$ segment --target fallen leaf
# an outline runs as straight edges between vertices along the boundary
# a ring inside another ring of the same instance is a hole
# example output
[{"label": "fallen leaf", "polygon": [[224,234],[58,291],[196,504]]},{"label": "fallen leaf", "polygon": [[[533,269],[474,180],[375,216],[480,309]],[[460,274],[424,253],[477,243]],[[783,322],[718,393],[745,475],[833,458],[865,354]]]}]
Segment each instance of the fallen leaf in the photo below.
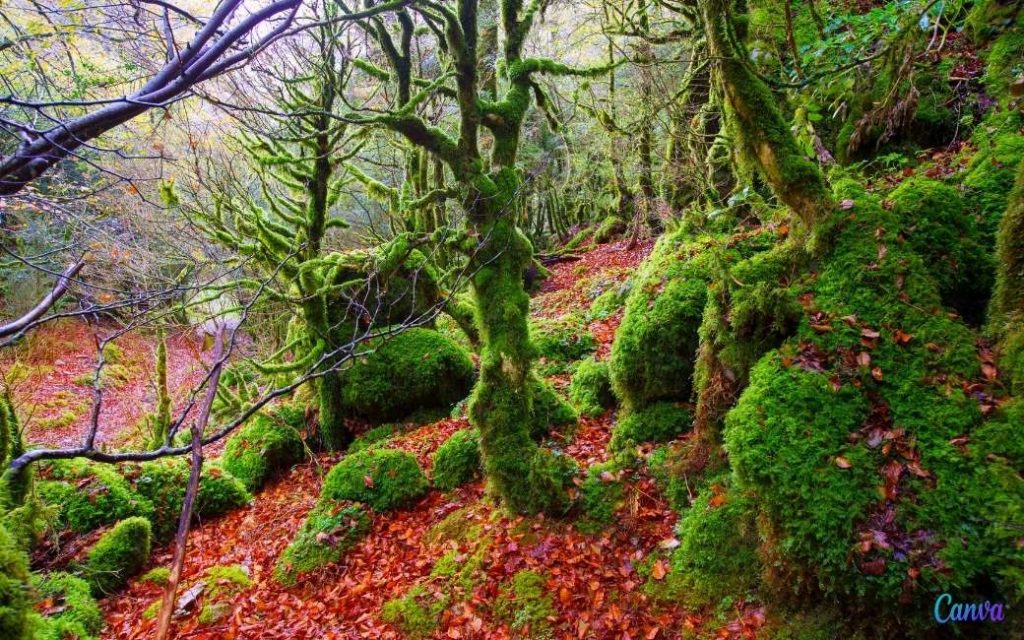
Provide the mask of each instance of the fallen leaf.
[{"label": "fallen leaf", "polygon": [[652,568],[652,577],[656,580],[663,580],[667,574],[667,569],[663,560],[659,559],[654,564]]},{"label": "fallen leaf", "polygon": [[852,463],[846,458],[838,455],[835,459],[835,463],[839,468],[844,469],[848,469],[852,467]]}]

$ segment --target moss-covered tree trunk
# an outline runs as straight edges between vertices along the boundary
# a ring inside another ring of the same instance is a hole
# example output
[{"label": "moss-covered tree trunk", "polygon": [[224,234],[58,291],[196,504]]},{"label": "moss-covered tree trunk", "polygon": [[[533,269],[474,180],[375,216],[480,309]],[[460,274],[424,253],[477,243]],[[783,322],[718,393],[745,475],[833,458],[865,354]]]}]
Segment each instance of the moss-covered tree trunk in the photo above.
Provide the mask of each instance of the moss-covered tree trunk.
[{"label": "moss-covered tree trunk", "polygon": [[1014,314],[1024,314],[1024,162],[1018,168],[1014,189],[1009,198],[1008,206],[1001,220],[997,240],[998,276],[992,300],[991,314],[996,322],[1004,322]]}]

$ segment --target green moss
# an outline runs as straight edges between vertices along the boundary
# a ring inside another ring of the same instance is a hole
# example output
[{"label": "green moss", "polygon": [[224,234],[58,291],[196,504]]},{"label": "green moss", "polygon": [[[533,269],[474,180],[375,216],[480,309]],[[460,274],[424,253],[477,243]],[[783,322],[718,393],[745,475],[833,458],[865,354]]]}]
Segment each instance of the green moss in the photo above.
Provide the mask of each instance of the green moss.
[{"label": "green moss", "polygon": [[221,461],[223,468],[243,483],[248,491],[255,491],[274,475],[303,460],[305,453],[304,447],[298,432],[282,422],[258,413],[251,421],[236,432],[227,441]]},{"label": "green moss", "polygon": [[40,597],[45,598],[54,613],[43,618],[43,623],[36,631],[35,639],[40,640],[65,640],[71,638],[86,640],[99,634],[104,623],[102,614],[90,591],[90,586],[86,581],[67,573],[55,572],[40,576],[33,576],[32,585]]},{"label": "green moss", "polygon": [[468,543],[481,538],[482,532],[480,525],[474,523],[468,508],[461,508],[450,513],[427,532],[426,539],[432,544],[447,542],[455,542],[459,544]]},{"label": "green moss", "polygon": [[435,486],[446,491],[450,491],[458,487],[478,479],[482,474],[482,465],[479,448],[479,433],[474,429],[465,429],[456,432],[437,448],[433,456],[432,479]]},{"label": "green moss", "polygon": [[963,201],[956,189],[943,183],[923,177],[915,177],[905,181],[890,194],[892,210],[907,239],[908,246],[919,255],[938,285],[943,302],[974,322],[979,322],[982,318],[993,280],[993,266],[989,253],[982,245],[981,235],[973,218],[966,213]]},{"label": "green moss", "polygon": [[584,518],[581,530],[595,530],[608,525],[614,521],[616,513],[623,504],[625,492],[621,474],[613,461],[595,465],[587,469],[587,473],[580,487],[579,504],[581,514]]},{"label": "green moss", "polygon": [[[993,13],[1011,22],[1007,27],[993,42],[986,57],[986,68],[983,80],[988,94],[998,99],[1004,104],[1009,101],[1009,85],[1024,72],[1024,64],[1021,60],[1020,52],[1024,49],[1024,12],[1017,11],[1017,19],[1013,20],[1013,7],[1007,6]],[[991,6],[999,3],[990,2],[985,4]],[[989,25],[993,24],[990,20]]]},{"label": "green moss", "polygon": [[170,576],[170,569],[167,567],[155,567],[139,578],[139,582],[146,583],[151,583],[158,586],[164,586],[168,583]]},{"label": "green moss", "polygon": [[493,610],[495,618],[509,625],[513,631],[517,631],[529,638],[540,638],[549,637],[551,630],[548,618],[555,615],[552,596],[546,586],[547,579],[545,575],[529,570],[521,570],[500,585],[498,594],[494,601]]},{"label": "green moss", "polygon": [[348,413],[376,422],[383,422],[400,419],[419,409],[430,408],[448,408],[468,395],[474,379],[473,366],[466,351],[435,331],[415,328],[407,330],[383,340],[374,341],[365,346],[374,351],[357,359],[351,368],[344,370],[341,377],[343,403]]},{"label": "green moss", "polygon": [[[190,472],[189,464],[183,459],[175,458],[147,462],[140,465],[124,465],[121,470],[124,476],[131,484],[135,492],[151,502],[154,506],[152,518],[154,539],[158,541],[168,541],[176,532]],[[215,463],[205,463],[201,472],[199,490],[192,510],[196,518],[214,517],[245,505],[252,499],[242,483]]]},{"label": "green moss", "polygon": [[754,517],[754,500],[730,488],[728,476],[712,483],[699,494],[691,507],[684,512],[677,528],[677,537],[681,544],[672,552],[669,572],[664,582],[650,581],[647,587],[661,597],[668,597],[694,607],[714,606],[726,598],[747,599],[756,592],[760,574],[760,560],[757,553],[758,533]]},{"label": "green moss", "polygon": [[391,438],[398,434],[402,431],[402,425],[395,423],[387,423],[369,429],[358,437],[354,439],[347,450],[348,453],[355,453],[363,450],[385,446]]},{"label": "green moss", "polygon": [[596,361],[591,357],[579,363],[573,375],[569,391],[569,398],[583,416],[590,417],[600,416],[607,409],[615,406],[615,397],[612,390],[608,365],[607,361]]},{"label": "green moss", "polygon": [[366,535],[370,527],[370,518],[364,507],[350,503],[325,500],[316,505],[306,518],[293,540],[277,560],[274,569],[274,578],[286,585],[294,584],[300,575],[340,560],[347,551]]},{"label": "green moss", "polygon": [[107,531],[89,551],[81,568],[82,575],[89,584],[92,592],[98,596],[111,593],[123,587],[131,577],[139,573],[149,559],[152,533],[149,521],[138,516],[118,522],[111,530]]},{"label": "green moss", "polygon": [[1024,317],[1024,161],[1019,165],[1015,186],[1009,198],[1007,208],[1000,223],[996,246],[998,273],[994,294],[990,306],[990,326],[992,334],[1002,339],[1003,365],[1010,374],[1011,387],[1024,384]]},{"label": "green moss", "polygon": [[428,483],[414,456],[408,452],[392,449],[371,449],[348,455],[332,468],[325,480],[320,499],[340,501],[348,500],[368,503],[374,510],[383,511],[407,506],[427,491]]},{"label": "green moss", "polygon": [[31,603],[29,597],[29,580],[28,559],[26,555],[16,544],[14,539],[3,526],[0,526],[0,637],[16,640],[28,640],[31,636],[29,614],[31,610]]},{"label": "green moss", "polygon": [[241,565],[237,564],[212,566],[206,570],[205,575],[210,584],[207,594],[209,598],[216,599],[223,595],[235,593],[241,589],[251,585],[251,580],[248,571]]},{"label": "green moss", "polygon": [[209,603],[204,604],[198,617],[199,624],[212,624],[228,616],[231,612],[233,608],[229,603],[223,602]]},{"label": "green moss", "polygon": [[389,600],[383,605],[381,616],[384,621],[394,624],[409,638],[419,639],[429,637],[437,627],[442,613],[448,604],[449,598],[443,594],[430,592],[422,586],[416,585],[400,597]]},{"label": "green moss", "polygon": [[628,279],[627,281],[617,286],[611,286],[598,294],[593,300],[587,312],[587,318],[591,320],[601,320],[606,319],[624,307],[631,287],[631,283]]},{"label": "green moss", "polygon": [[38,494],[44,502],[59,507],[59,523],[76,532],[84,533],[132,516],[153,517],[154,505],[148,499],[132,490],[128,481],[118,473],[114,467],[81,459],[53,462],[41,470],[41,476],[45,479],[37,484]]},{"label": "green moss", "polygon": [[625,232],[627,227],[626,222],[617,216],[613,215],[607,215],[601,222],[593,234],[594,241],[599,244],[604,244],[610,242]]},{"label": "green moss", "polygon": [[531,401],[529,415],[530,435],[536,440],[541,440],[554,429],[568,427],[577,423],[578,417],[572,406],[562,399],[552,386],[539,378],[533,378],[530,384]]},{"label": "green moss", "polygon": [[613,430],[612,437],[608,449],[615,451],[646,442],[666,442],[687,431],[691,428],[693,420],[692,412],[685,408],[670,402],[658,402],[638,411],[627,413],[619,417]]},{"label": "green moss", "polygon": [[596,342],[580,317],[571,314],[557,318],[538,318],[530,321],[530,338],[540,355],[540,360],[537,369],[540,374],[549,375],[566,371],[570,364],[591,354],[596,348]]},{"label": "green moss", "polygon": [[977,148],[977,153],[971,158],[962,182],[966,190],[965,199],[971,212],[979,216],[982,235],[986,240],[986,246],[993,244],[1000,221],[1007,207],[1009,197],[1014,185],[1017,169],[1024,156],[1024,136],[1020,135],[1021,118],[1010,115],[1003,118],[990,118],[975,130],[971,140]]}]

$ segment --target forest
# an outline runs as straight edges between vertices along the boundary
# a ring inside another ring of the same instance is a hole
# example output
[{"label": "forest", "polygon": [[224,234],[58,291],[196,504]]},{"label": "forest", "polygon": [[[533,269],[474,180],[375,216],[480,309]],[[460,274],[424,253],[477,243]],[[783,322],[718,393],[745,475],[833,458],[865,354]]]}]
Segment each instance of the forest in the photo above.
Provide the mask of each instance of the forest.
[{"label": "forest", "polygon": [[0,640],[84,640],[144,638],[759,639],[768,640],[1024,638],[1024,2],[993,0],[0,0]]}]

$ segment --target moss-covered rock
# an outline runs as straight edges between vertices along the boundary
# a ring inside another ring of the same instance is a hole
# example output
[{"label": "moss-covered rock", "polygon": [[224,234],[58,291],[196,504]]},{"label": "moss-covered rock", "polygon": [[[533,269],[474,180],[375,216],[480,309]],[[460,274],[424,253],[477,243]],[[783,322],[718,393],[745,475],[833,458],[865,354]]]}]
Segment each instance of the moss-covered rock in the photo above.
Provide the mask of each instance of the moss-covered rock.
[{"label": "moss-covered rock", "polygon": [[422,585],[415,585],[402,596],[387,601],[383,606],[381,612],[381,618],[385,621],[396,625],[408,637],[416,640],[430,637],[439,624],[441,614],[449,603],[449,598],[441,592],[429,591]]},{"label": "moss-covered rock", "polygon": [[292,541],[277,560],[274,569],[274,578],[286,585],[294,584],[298,576],[328,564],[335,563],[370,530],[370,518],[365,508],[356,504],[328,500],[318,503],[309,514]]},{"label": "moss-covered rock", "polygon": [[400,419],[420,409],[431,408],[449,408],[469,394],[474,380],[473,365],[466,351],[434,330],[414,328],[384,339],[374,341],[365,346],[372,352],[356,359],[352,366],[342,373],[342,393],[344,406],[350,414],[375,422],[385,422]]},{"label": "moss-covered rock", "polygon": [[98,635],[104,624],[102,613],[91,593],[90,586],[85,580],[65,572],[55,572],[40,576],[33,576],[32,585],[37,594],[49,603],[48,610],[54,613],[48,614],[45,610],[35,632],[35,640],[86,640]]},{"label": "moss-covered rock", "polygon": [[943,302],[977,324],[982,319],[993,281],[993,265],[988,251],[983,247],[980,232],[973,217],[967,213],[959,192],[951,186],[928,178],[916,177],[905,181],[889,195],[892,209],[911,249],[920,256],[938,285]]},{"label": "moss-covered rock", "polygon": [[89,583],[92,593],[98,596],[109,594],[126,585],[128,580],[139,573],[147,563],[151,549],[152,530],[149,520],[139,517],[133,517],[119,522],[102,536],[88,552],[85,560],[80,569],[84,579]]},{"label": "moss-covered rock", "polygon": [[579,502],[580,512],[584,519],[582,530],[594,530],[610,524],[614,521],[616,513],[623,504],[625,493],[624,483],[622,479],[622,471],[618,469],[613,461],[590,466],[580,487]]},{"label": "moss-covered rock", "polygon": [[619,417],[613,430],[609,449],[615,451],[646,442],[666,442],[689,430],[693,422],[693,413],[686,408],[670,402],[658,402],[638,411],[631,412]]},{"label": "moss-covered rock", "polygon": [[555,429],[566,427],[577,424],[578,418],[575,409],[560,396],[551,385],[539,378],[534,378],[530,384],[531,399],[530,412],[530,435],[536,440],[541,440]]},{"label": "moss-covered rock", "polygon": [[434,485],[442,490],[449,491],[480,478],[482,474],[482,465],[479,447],[479,433],[474,429],[464,429],[456,432],[437,448],[433,456],[432,479]]},{"label": "moss-covered rock", "polygon": [[588,358],[579,363],[573,375],[569,391],[570,400],[582,415],[588,417],[598,417],[607,409],[615,406],[615,397],[612,390],[608,365],[607,361],[597,361],[592,358]]},{"label": "moss-covered rock", "polygon": [[786,590],[820,590],[862,615],[888,616],[903,628],[935,623],[928,613],[936,593],[953,590],[964,600],[1014,601],[1020,594],[1004,576],[1019,570],[1024,559],[1017,548],[982,525],[994,496],[1014,504],[1020,498],[997,483],[1005,478],[998,464],[971,455],[957,443],[982,423],[980,406],[949,381],[978,379],[980,372],[972,332],[958,320],[930,311],[940,303],[938,287],[920,257],[899,243],[900,221],[854,183],[844,182],[837,187],[837,200],[852,200],[852,209],[838,229],[834,247],[803,295],[808,308],[795,336],[761,359],[750,374],[750,384],[725,419],[724,442],[740,490],[756,496],[756,509],[765,516],[766,552],[772,559],[772,571],[784,573]]},{"label": "moss-covered rock", "polygon": [[28,562],[27,555],[16,544],[14,539],[3,526],[0,526],[0,637],[16,640],[28,640],[31,636],[30,616],[31,608]]},{"label": "moss-covered rock", "polygon": [[82,459],[51,462],[41,469],[40,475],[43,480],[37,483],[37,491],[43,502],[59,507],[59,524],[79,533],[85,533],[133,516],[153,518],[154,506],[151,501],[134,491],[128,481],[118,473],[115,467]]},{"label": "moss-covered rock", "polygon": [[[154,539],[158,541],[168,541],[176,531],[190,472],[189,464],[182,458],[169,458],[136,465],[124,465],[121,470],[136,492],[155,505],[152,517]],[[196,518],[217,516],[245,505],[251,500],[251,496],[242,483],[216,463],[206,463],[201,470],[199,489],[193,509]]]},{"label": "moss-covered rock", "polygon": [[572,363],[589,355],[596,349],[596,342],[581,318],[573,313],[559,318],[535,318],[530,321],[530,338],[540,356],[537,366],[538,372],[544,375],[564,372]]},{"label": "moss-covered rock", "polygon": [[378,512],[404,507],[426,492],[428,483],[414,456],[407,452],[394,449],[370,449],[345,456],[326,476],[321,494],[321,500],[364,502]]},{"label": "moss-covered rock", "polygon": [[547,619],[555,614],[552,595],[546,585],[547,576],[531,570],[521,570],[500,585],[493,607],[495,618],[509,625],[512,630],[527,638],[545,638],[550,634],[550,624]]},{"label": "moss-covered rock", "polygon": [[276,474],[285,470],[304,459],[305,453],[304,445],[298,432],[280,420],[258,413],[250,422],[242,427],[228,439],[221,460],[222,467],[244,484],[247,490],[255,491]]}]

